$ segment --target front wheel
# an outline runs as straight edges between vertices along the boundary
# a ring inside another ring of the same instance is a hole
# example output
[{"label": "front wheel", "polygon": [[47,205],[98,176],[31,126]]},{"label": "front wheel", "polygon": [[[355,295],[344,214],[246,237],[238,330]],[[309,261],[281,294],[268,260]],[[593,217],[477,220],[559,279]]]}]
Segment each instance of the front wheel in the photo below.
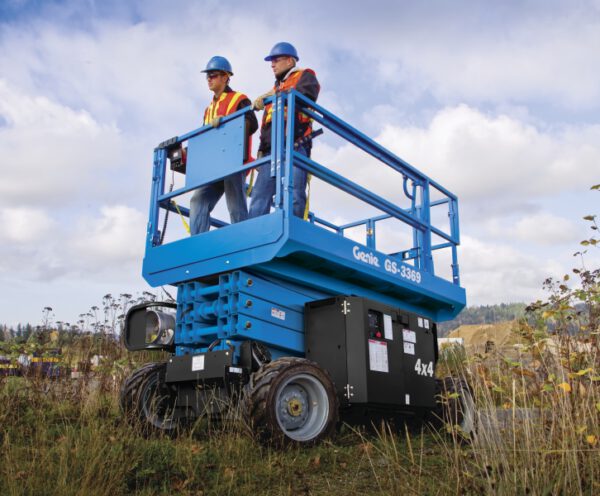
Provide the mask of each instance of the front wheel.
[{"label": "front wheel", "polygon": [[262,366],[252,377],[246,388],[244,402],[244,411],[245,417],[255,436],[264,443],[271,443],[279,445],[292,443],[305,444],[315,443],[331,435],[335,429],[338,417],[338,401],[333,382],[327,372],[315,363],[302,358],[282,358]]}]

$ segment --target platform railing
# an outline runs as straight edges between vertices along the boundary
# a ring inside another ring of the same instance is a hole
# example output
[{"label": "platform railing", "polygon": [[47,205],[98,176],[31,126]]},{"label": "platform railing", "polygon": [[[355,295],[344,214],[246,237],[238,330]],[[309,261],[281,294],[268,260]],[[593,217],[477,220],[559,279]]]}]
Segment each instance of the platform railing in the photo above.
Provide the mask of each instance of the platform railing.
[{"label": "platform railing", "polygon": [[[273,103],[272,128],[272,150],[270,155],[240,166],[236,171],[240,172],[266,165],[270,167],[271,176],[276,178],[274,208],[284,210],[284,217],[290,219],[293,211],[293,167],[299,167],[318,178],[381,211],[380,215],[339,225],[318,216],[313,212],[309,213],[308,221],[316,226],[323,226],[343,237],[350,228],[365,226],[365,247],[377,250],[377,224],[384,220],[395,219],[412,228],[413,245],[389,254],[404,262],[410,261],[420,270],[434,275],[433,252],[437,250],[449,249],[451,253],[452,282],[460,285],[457,250],[460,241],[458,213],[458,200],[454,194],[361,132],[316,103],[292,89],[289,93],[279,93],[264,101]],[[368,189],[299,153],[294,148],[294,119],[285,119],[285,113],[291,117],[298,108],[326,130],[335,134],[398,173],[402,191],[410,204],[410,208],[402,208]],[[152,188],[147,241],[147,250],[162,243],[158,216],[161,209],[189,216],[189,210],[182,206],[174,207],[172,200],[203,185],[193,184],[165,193],[165,181],[168,149],[198,136],[216,131],[210,126],[204,126],[191,132],[163,143],[155,150]],[[447,205],[449,229],[445,231],[431,222],[431,208]],[[240,119],[245,119],[245,114],[253,110],[248,107],[221,119],[221,125]],[[228,223],[211,217],[211,224],[216,227],[223,227]],[[217,174],[208,182],[221,180],[232,172],[221,175]],[[432,244],[432,234],[441,239],[440,243]],[[431,196],[434,192],[440,199],[431,202]]]},{"label": "platform railing", "polygon": [[[276,190],[275,206],[280,208],[287,207],[288,212],[292,212],[293,186],[293,167],[299,167],[329,184],[380,210],[385,214],[339,226],[313,214],[308,219],[315,224],[319,224],[342,235],[350,228],[364,225],[366,234],[365,245],[369,248],[377,250],[376,225],[383,220],[394,218],[411,227],[413,232],[413,247],[393,253],[403,261],[414,260],[417,269],[434,274],[432,251],[450,248],[452,260],[452,279],[455,284],[460,285],[458,265],[457,248],[459,243],[458,202],[457,197],[445,188],[367,136],[322,107],[294,90],[288,93],[275,95],[274,120],[272,142],[271,172],[283,174],[283,182],[278,177],[277,185],[283,183],[283,190]],[[288,115],[292,115],[299,105],[303,113],[350,144],[367,153],[401,175],[403,194],[410,200],[411,208],[404,209],[354,182],[294,150],[293,143],[294,127],[292,118],[285,129],[285,140],[283,136],[283,113],[286,106]],[[431,208],[448,205],[449,233],[431,224]],[[434,201],[430,201],[432,190],[443,198]],[[432,233],[444,241],[432,245]],[[281,172],[281,163],[286,167]]]},{"label": "platform railing", "polygon": [[[154,150],[153,173],[153,180],[151,194],[147,242],[147,250],[162,243],[159,222],[160,213],[161,209],[189,218],[189,209],[181,205],[175,206],[174,200],[178,197],[191,192],[202,186],[203,183],[188,185],[165,193],[167,170],[167,161],[168,149],[182,145],[194,138],[216,131],[211,125],[205,125],[183,135],[172,138],[162,143]],[[220,126],[231,122],[245,119],[245,114],[252,111],[251,107],[247,107],[220,119]],[[244,172],[260,166],[269,162],[268,156],[240,166],[235,172]],[[211,225],[215,227],[222,227],[229,224],[225,221],[210,217]],[[224,174],[213,178],[214,182],[225,178],[231,174]]]}]

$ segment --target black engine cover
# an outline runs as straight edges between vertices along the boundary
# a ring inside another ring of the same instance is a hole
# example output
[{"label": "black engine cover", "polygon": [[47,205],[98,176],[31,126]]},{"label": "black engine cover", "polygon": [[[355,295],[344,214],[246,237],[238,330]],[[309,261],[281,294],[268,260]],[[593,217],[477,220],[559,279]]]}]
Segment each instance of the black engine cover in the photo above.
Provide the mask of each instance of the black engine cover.
[{"label": "black engine cover", "polygon": [[435,404],[435,365],[438,358],[436,324],[425,317],[363,298],[339,296],[334,298],[307,303],[305,307],[305,337],[306,357],[324,367],[332,375],[342,406],[358,405],[390,407],[404,411],[434,408]]}]

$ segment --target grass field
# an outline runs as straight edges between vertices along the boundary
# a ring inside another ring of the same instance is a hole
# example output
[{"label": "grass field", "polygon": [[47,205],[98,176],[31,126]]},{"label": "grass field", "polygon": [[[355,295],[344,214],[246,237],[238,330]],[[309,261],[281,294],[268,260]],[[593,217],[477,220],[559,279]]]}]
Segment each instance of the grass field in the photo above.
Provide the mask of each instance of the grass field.
[{"label": "grass field", "polygon": [[465,494],[600,494],[600,396],[598,376],[591,366],[569,372],[555,355],[532,348],[526,351],[469,356],[462,353],[447,353],[437,372],[462,374],[472,386],[481,421],[477,436],[468,443],[451,424],[436,431],[425,425],[382,424],[367,430],[342,425],[336,438],[315,447],[277,449],[260,446],[249,435],[243,423],[235,418],[224,423],[200,422],[174,440],[167,437],[143,437],[124,420],[118,405],[119,384],[131,365],[102,368],[77,380],[65,378],[58,380],[18,377],[3,378],[0,383],[0,418],[1,432],[0,485],[2,495],[143,495],[176,494],[189,495],[230,494],[234,495]]}]

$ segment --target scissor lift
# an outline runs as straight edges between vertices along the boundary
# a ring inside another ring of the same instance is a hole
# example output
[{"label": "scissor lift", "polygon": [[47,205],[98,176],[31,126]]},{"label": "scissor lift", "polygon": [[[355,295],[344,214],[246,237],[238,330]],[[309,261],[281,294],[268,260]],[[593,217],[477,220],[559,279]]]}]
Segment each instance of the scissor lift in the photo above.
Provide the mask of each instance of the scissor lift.
[{"label": "scissor lift", "polygon": [[[160,144],[155,150],[143,277],[153,286],[177,286],[177,302],[156,302],[135,307],[127,314],[124,338],[129,350],[164,349],[173,353],[167,363],[150,364],[133,373],[123,386],[122,407],[139,415],[149,429],[172,431],[185,422],[206,414],[218,415],[232,398],[242,398],[247,419],[262,439],[311,443],[331,433],[340,412],[357,405],[418,414],[435,408],[436,323],[455,317],[465,305],[465,290],[460,286],[457,253],[459,234],[457,198],[445,188],[322,107],[294,91],[273,95],[272,154],[244,165],[245,115],[249,107],[223,118],[218,129],[208,125]],[[277,183],[272,213],[231,225],[213,218],[211,231],[164,243],[165,214],[189,216],[189,210],[175,201],[198,187],[259,166],[268,166]],[[397,184],[408,206],[401,207],[294,150],[294,123],[284,124],[284,110],[290,116],[299,108],[328,133],[333,133],[397,173]],[[293,167],[301,167],[311,175],[361,201],[381,214],[339,225],[310,211],[307,220],[292,215]],[[411,230],[412,242],[389,254],[378,249],[377,226],[393,218]],[[185,186],[166,192],[169,157],[187,143]],[[436,275],[432,254],[445,251],[450,262],[450,278]],[[444,210],[444,225],[433,225],[431,210]],[[364,227],[364,238],[360,243],[346,234]]]}]

